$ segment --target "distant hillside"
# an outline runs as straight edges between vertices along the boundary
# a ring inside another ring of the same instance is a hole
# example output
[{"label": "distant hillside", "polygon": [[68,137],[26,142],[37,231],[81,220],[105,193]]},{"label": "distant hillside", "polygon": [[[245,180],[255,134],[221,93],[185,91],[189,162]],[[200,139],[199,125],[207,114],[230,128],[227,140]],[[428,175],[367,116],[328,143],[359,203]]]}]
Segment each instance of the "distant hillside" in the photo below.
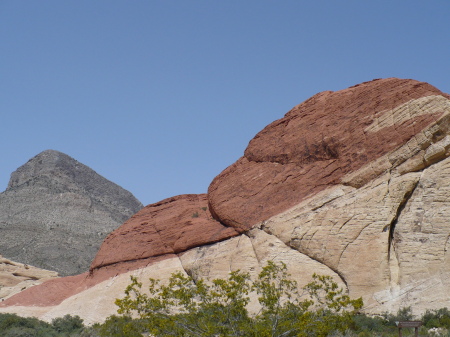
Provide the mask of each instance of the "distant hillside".
[{"label": "distant hillside", "polygon": [[105,236],[142,208],[142,204],[129,192],[104,178],[88,167],[65,154],[54,150],[48,150],[39,154],[12,173],[7,189],[0,196],[0,253],[10,259],[42,268],[56,271],[62,275],[71,275],[86,271]]}]

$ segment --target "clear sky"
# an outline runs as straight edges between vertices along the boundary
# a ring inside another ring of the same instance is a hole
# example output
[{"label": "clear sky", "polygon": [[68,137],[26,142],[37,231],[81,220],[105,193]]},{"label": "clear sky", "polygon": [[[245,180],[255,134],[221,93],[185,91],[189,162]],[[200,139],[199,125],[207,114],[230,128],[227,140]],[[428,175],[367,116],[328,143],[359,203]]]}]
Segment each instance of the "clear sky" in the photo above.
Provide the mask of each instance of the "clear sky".
[{"label": "clear sky", "polygon": [[66,153],[131,192],[145,205],[175,195],[189,193],[204,193],[213,178],[242,155],[248,143],[264,126],[281,117],[294,106],[320,91],[339,90],[364,81],[387,77],[411,78],[427,82],[450,94],[450,0],[371,1],[351,0],[342,1],[192,0],[125,1],[105,0],[23,0],[0,0],[0,192],[6,188],[11,172],[42,151],[50,148]]}]

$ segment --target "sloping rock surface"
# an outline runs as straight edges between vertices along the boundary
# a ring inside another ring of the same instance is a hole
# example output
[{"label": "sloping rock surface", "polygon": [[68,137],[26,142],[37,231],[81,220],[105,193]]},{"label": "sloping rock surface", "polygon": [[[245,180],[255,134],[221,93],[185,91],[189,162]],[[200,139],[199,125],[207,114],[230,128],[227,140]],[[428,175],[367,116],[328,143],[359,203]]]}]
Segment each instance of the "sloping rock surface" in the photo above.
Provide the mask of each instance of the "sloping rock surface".
[{"label": "sloping rock surface", "polygon": [[39,154],[13,172],[6,191],[0,194],[0,251],[4,256],[13,260],[58,272],[62,275],[73,275],[87,270],[101,243],[108,233],[115,229],[133,214],[142,208],[142,204],[129,192],[104,178],[88,167],[59,151],[48,150]]},{"label": "sloping rock surface", "polygon": [[[0,303],[0,312],[12,312],[27,316],[35,316],[48,321],[68,313],[82,317],[88,324],[104,321],[106,317],[117,313],[117,308],[114,304],[115,299],[123,297],[125,288],[130,282],[130,275],[137,276],[145,288],[148,284],[149,277],[165,281],[175,272],[180,272],[191,276],[195,279],[201,278],[205,279],[226,278],[230,271],[242,270],[250,272],[254,277],[269,260],[285,262],[290,273],[299,280],[300,287],[307,283],[311,274],[315,272],[325,275],[330,275],[341,287],[346,286],[337,274],[327,267],[312,259],[288,247],[279,239],[255,228],[249,235],[239,235],[211,245],[205,245],[191,249],[180,255],[168,254],[152,260],[147,260],[147,265],[142,264],[139,268],[125,270],[121,264],[115,270],[118,274],[112,275],[103,274],[105,267],[95,271],[93,275],[86,274],[53,280],[27,290]],[[249,309],[256,313],[259,308],[256,300],[257,294],[250,294],[253,300]]]},{"label": "sloping rock surface", "polygon": [[233,228],[224,226],[213,218],[207,206],[207,197],[204,193],[200,195],[193,194],[189,195],[182,195],[166,199],[160,202],[146,206],[106,238],[94,260],[91,266],[91,271],[105,266],[170,254],[174,254],[186,251],[190,248],[221,241],[238,234]]},{"label": "sloping rock surface", "polygon": [[57,277],[59,275],[55,272],[42,269],[32,266],[15,262],[5,258],[0,255],[0,300],[2,301],[30,287],[43,283],[43,282]]},{"label": "sloping rock surface", "polygon": [[363,83],[347,89],[335,92],[328,91],[317,94],[288,112],[285,117],[272,123],[256,135],[250,142],[243,157],[216,177],[211,184],[208,191],[210,208],[216,219],[241,231],[247,230],[257,223],[283,211],[297,204],[306,198],[326,188],[340,183],[344,175],[357,170],[406,142],[441,116],[443,112],[442,106],[450,97],[429,84],[412,80],[389,78]]},{"label": "sloping rock surface", "polygon": [[176,254],[185,252],[191,248],[215,243],[239,235],[233,228],[225,227],[212,218],[207,207],[207,198],[205,194],[198,195],[192,194],[173,197],[147,206],[138,212],[105,239],[92,263],[89,273],[57,279],[24,292],[6,302],[5,305],[36,305],[43,306],[60,304],[63,300],[97,284],[111,277],[137,269],[150,266],[166,259],[179,258]]}]

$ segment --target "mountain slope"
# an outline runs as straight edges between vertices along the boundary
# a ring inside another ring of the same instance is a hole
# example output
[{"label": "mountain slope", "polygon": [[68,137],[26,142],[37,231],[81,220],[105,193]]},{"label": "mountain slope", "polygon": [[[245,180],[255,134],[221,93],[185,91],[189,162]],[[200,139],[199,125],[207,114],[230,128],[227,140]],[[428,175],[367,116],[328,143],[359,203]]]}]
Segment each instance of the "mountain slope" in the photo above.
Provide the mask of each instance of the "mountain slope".
[{"label": "mountain slope", "polygon": [[59,272],[62,275],[73,275],[84,271],[88,268],[100,245],[107,234],[119,226],[129,217],[143,206],[131,193],[104,178],[88,167],[60,152],[49,149],[39,154],[13,172],[6,191],[0,194],[0,252],[6,257],[16,261]]}]

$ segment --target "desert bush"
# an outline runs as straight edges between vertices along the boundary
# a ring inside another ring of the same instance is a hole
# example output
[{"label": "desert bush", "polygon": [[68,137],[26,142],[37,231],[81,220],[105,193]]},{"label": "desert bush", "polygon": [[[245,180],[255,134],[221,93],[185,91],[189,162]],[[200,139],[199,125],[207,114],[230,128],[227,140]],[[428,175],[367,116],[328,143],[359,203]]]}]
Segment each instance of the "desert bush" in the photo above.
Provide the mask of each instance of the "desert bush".
[{"label": "desert bush", "polygon": [[[297,283],[290,279],[285,263],[277,264],[269,262],[260,273],[256,281],[251,282],[249,274],[238,271],[231,272],[228,279],[216,279],[209,282],[198,280],[194,281],[181,273],[172,274],[167,285],[160,285],[158,280],[152,279],[147,293],[142,290],[142,284],[135,277],[131,277],[131,284],[126,288],[124,299],[117,299],[118,311],[124,322],[122,329],[125,334],[133,327],[136,332],[146,332],[156,336],[241,336],[250,337],[313,336],[317,337],[326,336],[335,331],[344,333],[353,322],[352,317],[362,306],[362,299],[353,300],[328,276],[313,275],[313,280],[299,293]],[[249,292],[256,292],[261,308],[259,313],[251,316],[247,310],[247,306],[250,301]],[[101,332],[101,336],[109,336],[105,332]],[[132,321],[131,317],[139,317]]]},{"label": "desert bush", "polygon": [[51,324],[54,330],[60,334],[65,334],[67,335],[72,334],[79,333],[84,329],[83,320],[78,316],[65,315],[64,317],[58,318],[53,319]]},{"label": "desert bush", "polygon": [[87,334],[88,328],[84,327],[82,319],[77,316],[73,316],[67,315],[61,318],[57,318],[52,321],[52,324],[42,321],[36,318],[29,318],[21,317],[15,314],[0,314],[0,331],[2,337],[93,337],[96,335],[92,330],[92,334]]},{"label": "desert bush", "polygon": [[94,326],[94,330],[101,336],[118,337],[141,337],[143,331],[145,331],[139,320],[134,320],[127,316],[118,316],[115,315],[108,317],[104,323],[100,325]]},{"label": "desert bush", "polygon": [[441,328],[450,329],[450,311],[446,308],[440,308],[442,309],[434,310],[428,310],[423,314],[422,319],[424,326],[428,328],[428,329],[433,328]]}]

